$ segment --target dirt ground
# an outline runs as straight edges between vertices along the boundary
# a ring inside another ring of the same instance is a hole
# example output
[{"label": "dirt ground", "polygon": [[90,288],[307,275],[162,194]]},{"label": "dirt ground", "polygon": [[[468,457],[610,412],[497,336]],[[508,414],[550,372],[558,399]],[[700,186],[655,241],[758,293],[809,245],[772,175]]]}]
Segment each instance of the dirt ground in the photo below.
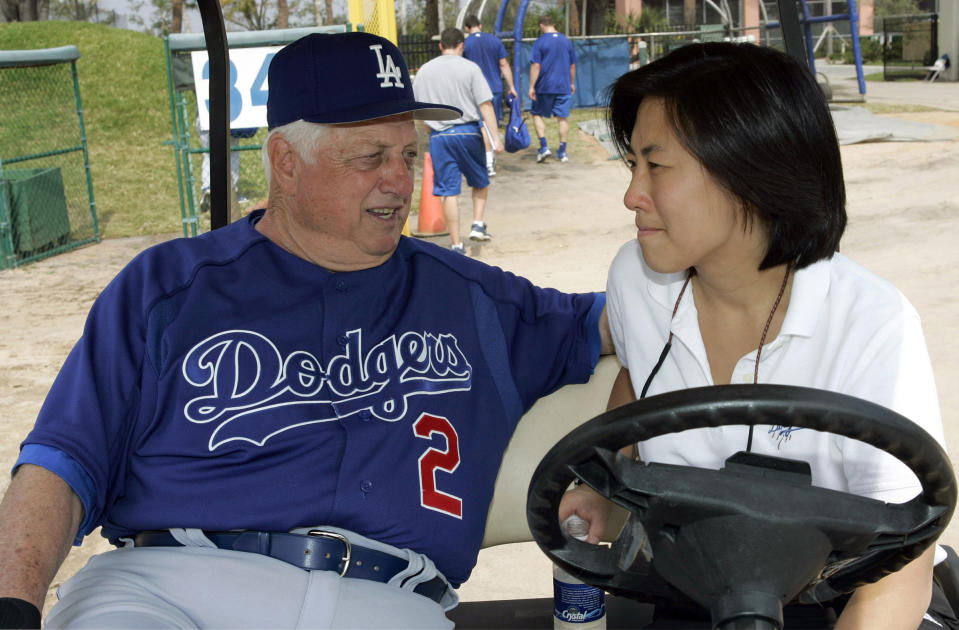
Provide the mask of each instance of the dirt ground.
[{"label": "dirt ground", "polygon": [[[921,313],[937,380],[950,452],[959,454],[959,324],[959,245],[959,140],[932,143],[888,142],[843,146],[850,224],[841,246],[844,253],[896,284]],[[469,255],[529,277],[538,284],[573,291],[604,290],[607,265],[620,245],[635,235],[632,215],[621,206],[627,172],[597,145],[590,157],[573,155],[569,163],[536,164],[533,151],[501,156],[490,193],[486,217],[493,240],[483,245],[468,245]],[[14,270],[0,271],[0,415],[0,470],[8,470],[16,458],[19,442],[28,432],[52,380],[81,330],[86,312],[104,286],[130,258],[145,247],[177,235],[110,240]],[[535,597],[550,593],[549,563],[534,547],[511,545],[484,551],[473,579],[460,590],[464,599]],[[63,580],[84,563],[88,556],[107,547],[96,534],[72,552],[50,592]],[[959,127],[959,112],[931,112],[898,115],[911,120]],[[467,194],[461,198],[462,225],[468,226],[470,202]],[[945,542],[959,546],[959,528],[947,531]],[[446,247],[449,238],[440,236],[429,239]],[[0,474],[0,492],[9,480]]]}]

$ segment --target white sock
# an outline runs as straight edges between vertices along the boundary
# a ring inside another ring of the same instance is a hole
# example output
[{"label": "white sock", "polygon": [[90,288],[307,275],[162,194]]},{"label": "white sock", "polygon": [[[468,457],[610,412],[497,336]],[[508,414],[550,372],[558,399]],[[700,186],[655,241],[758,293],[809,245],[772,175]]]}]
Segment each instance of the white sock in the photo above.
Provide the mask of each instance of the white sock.
[{"label": "white sock", "polygon": [[493,155],[494,155],[492,151],[488,151],[487,153],[486,151],[486,163],[489,168],[493,165],[494,159]]}]

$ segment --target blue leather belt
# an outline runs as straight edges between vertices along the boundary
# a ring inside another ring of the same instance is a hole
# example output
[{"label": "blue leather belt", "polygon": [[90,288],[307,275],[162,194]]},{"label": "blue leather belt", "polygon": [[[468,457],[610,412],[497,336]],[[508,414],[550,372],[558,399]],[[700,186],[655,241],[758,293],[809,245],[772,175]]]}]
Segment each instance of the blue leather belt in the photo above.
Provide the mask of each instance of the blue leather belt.
[{"label": "blue leather belt", "polygon": [[[344,577],[369,580],[386,583],[408,567],[408,561],[390,554],[353,544],[345,537],[337,533],[320,530],[312,530],[305,534],[259,532],[255,531],[225,532],[203,531],[207,538],[220,549],[248,552],[268,556],[288,563],[305,570],[335,571]],[[168,530],[141,532],[134,536],[135,547],[183,547]],[[448,585],[440,576],[414,586],[413,591],[439,603],[446,591]]]}]

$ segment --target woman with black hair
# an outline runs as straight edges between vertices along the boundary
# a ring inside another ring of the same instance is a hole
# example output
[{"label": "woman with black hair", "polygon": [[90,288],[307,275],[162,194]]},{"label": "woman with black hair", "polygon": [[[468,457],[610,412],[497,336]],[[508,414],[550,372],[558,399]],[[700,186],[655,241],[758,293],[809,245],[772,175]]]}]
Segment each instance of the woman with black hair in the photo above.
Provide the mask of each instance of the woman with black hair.
[{"label": "woman with black hair", "polygon": [[[840,151],[829,108],[811,73],[782,52],[749,44],[709,43],[689,45],[621,77],[611,86],[608,117],[611,134],[632,176],[623,201],[634,214],[638,237],[621,248],[608,271],[608,314],[621,369],[610,394],[610,408],[647,396],[685,388],[734,383],[778,383],[830,390],[869,400],[907,416],[943,443],[942,424],[933,374],[918,314],[899,290],[837,252],[846,223],[845,196]],[[695,429],[637,443],[636,454],[641,460],[719,469],[731,454],[743,450],[809,461],[814,485],[892,502],[904,502],[919,493],[919,482],[903,463],[873,447],[841,436],[785,426],[749,427]],[[899,571],[854,592],[835,627],[916,630],[930,603],[934,547]],[[590,522],[590,540],[596,542],[604,532],[607,504],[584,485],[564,496],[560,519],[575,512]]]}]

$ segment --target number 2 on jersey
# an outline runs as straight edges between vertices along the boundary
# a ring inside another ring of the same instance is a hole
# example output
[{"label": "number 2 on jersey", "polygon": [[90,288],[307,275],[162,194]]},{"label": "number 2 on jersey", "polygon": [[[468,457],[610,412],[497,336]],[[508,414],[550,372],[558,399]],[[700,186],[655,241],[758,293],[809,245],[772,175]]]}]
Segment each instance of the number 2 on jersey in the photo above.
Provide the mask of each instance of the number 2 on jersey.
[{"label": "number 2 on jersey", "polygon": [[448,514],[457,518],[462,518],[462,499],[436,489],[436,469],[451,473],[459,467],[460,457],[458,445],[458,436],[449,421],[445,418],[423,413],[412,426],[416,437],[431,439],[436,433],[444,436],[447,444],[446,451],[431,446],[419,459],[419,469],[421,504],[427,508]]}]

